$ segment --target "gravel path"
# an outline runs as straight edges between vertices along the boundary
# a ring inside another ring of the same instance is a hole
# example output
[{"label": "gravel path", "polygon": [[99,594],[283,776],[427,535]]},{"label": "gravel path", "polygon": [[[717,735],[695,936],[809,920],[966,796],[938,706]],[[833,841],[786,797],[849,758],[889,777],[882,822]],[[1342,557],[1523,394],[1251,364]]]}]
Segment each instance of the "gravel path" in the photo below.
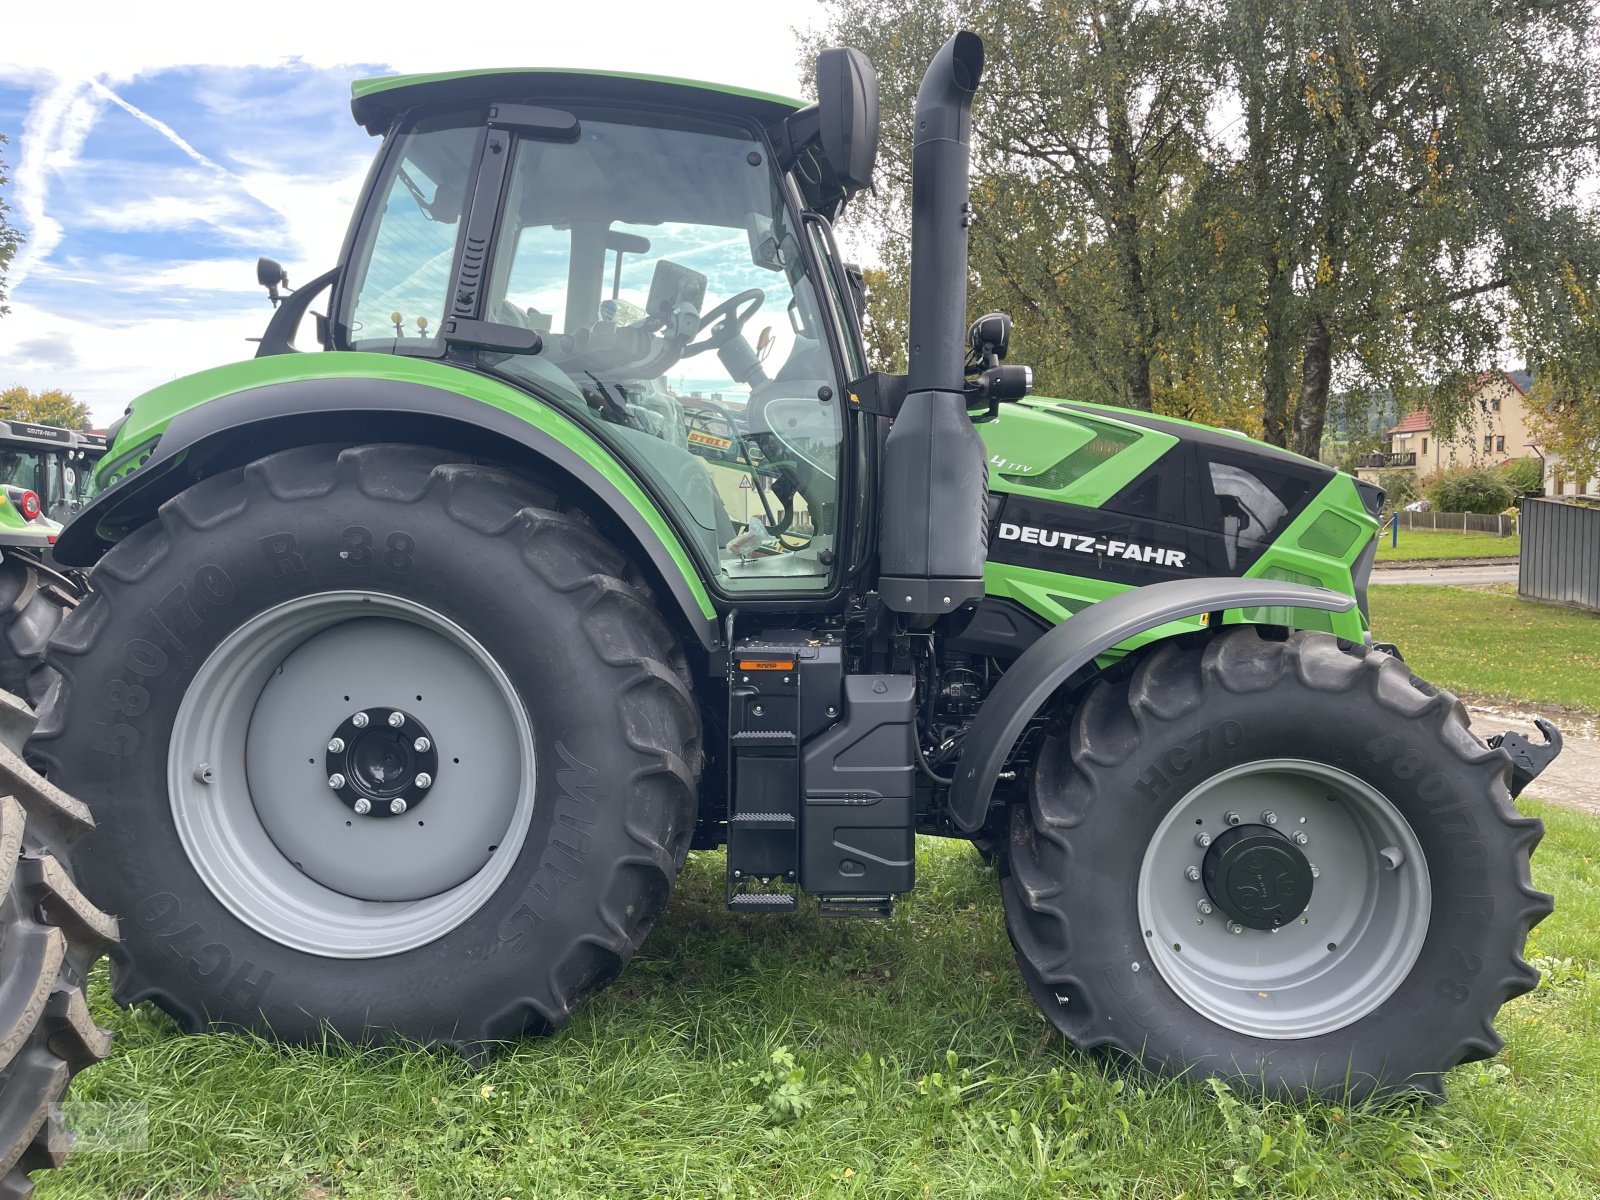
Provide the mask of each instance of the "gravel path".
[{"label": "gravel path", "polygon": [[1514,559],[1507,562],[1450,566],[1381,567],[1373,570],[1370,581],[1375,585],[1388,584],[1481,585],[1518,582],[1518,564]]}]

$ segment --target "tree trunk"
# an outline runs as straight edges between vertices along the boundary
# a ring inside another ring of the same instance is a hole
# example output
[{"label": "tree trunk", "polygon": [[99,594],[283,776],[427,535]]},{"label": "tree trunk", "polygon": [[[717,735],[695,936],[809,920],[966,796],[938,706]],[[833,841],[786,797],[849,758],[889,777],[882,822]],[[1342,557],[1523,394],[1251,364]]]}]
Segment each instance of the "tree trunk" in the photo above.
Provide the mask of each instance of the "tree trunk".
[{"label": "tree trunk", "polygon": [[1262,368],[1264,441],[1286,449],[1289,444],[1289,397],[1293,355],[1288,310],[1292,297],[1290,280],[1277,253],[1273,251],[1264,256],[1263,270],[1266,280],[1263,317],[1264,341]]},{"label": "tree trunk", "polygon": [[1116,253],[1126,327],[1123,332],[1126,402],[1130,408],[1148,412],[1152,408],[1150,363],[1153,356],[1154,332],[1151,301],[1140,242],[1141,230],[1138,189],[1139,164],[1135,156],[1126,79],[1122,69],[1124,15],[1113,5],[1108,5],[1097,15],[1096,33],[1107,70],[1105,95],[1110,175],[1106,192],[1112,208],[1108,216],[1108,236]]},{"label": "tree trunk", "polygon": [[1312,459],[1319,458],[1326,414],[1326,407],[1331,375],[1331,333],[1322,315],[1314,314],[1305,334],[1300,393],[1295,413],[1294,451]]}]

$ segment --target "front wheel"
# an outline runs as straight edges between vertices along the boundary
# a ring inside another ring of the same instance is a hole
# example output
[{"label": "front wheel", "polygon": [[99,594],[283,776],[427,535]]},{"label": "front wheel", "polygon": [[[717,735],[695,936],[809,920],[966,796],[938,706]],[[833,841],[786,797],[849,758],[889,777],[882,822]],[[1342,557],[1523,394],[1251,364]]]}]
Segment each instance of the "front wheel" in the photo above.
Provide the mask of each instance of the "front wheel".
[{"label": "front wheel", "polygon": [[1459,702],[1416,679],[1398,659],[1314,633],[1273,641],[1247,626],[1196,644],[1160,646],[1121,680],[1096,683],[1070,718],[1052,727],[1038,755],[1028,808],[1016,810],[1003,889],[1010,931],[1026,981],[1048,1018],[1080,1048],[1113,1048],[1163,1073],[1217,1077],[1280,1096],[1415,1089],[1440,1095],[1442,1072],[1500,1049],[1491,1021],[1502,1004],[1538,982],[1521,955],[1528,932],[1552,907],[1530,884],[1529,857],[1543,826],[1516,813],[1507,788],[1507,760],[1472,737]]},{"label": "front wheel", "polygon": [[412,446],[292,449],[192,486],[102,559],[95,594],[62,625],[49,654],[60,675],[28,749],[53,779],[97,799],[101,827],[84,845],[85,878],[95,900],[124,918],[125,942],[113,954],[113,995],[123,1003],[152,998],[192,1030],[214,1025],[253,1028],[287,1040],[316,1040],[327,1026],[345,1037],[471,1044],[561,1026],[577,1002],[620,971],[659,913],[689,846],[700,757],[699,723],[678,645],[620,553],[549,494],[511,475]]}]

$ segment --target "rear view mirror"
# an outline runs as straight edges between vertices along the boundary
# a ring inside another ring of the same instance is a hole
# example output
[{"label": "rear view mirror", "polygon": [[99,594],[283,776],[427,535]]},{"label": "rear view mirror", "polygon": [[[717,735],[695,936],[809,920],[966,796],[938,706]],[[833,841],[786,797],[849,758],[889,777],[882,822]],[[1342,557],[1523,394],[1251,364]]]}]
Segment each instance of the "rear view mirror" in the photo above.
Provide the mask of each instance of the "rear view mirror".
[{"label": "rear view mirror", "polygon": [[817,58],[816,72],[821,144],[835,178],[844,189],[851,192],[870,187],[879,144],[879,113],[877,75],[868,57],[856,49],[837,47],[823,50]]},{"label": "rear view mirror", "polygon": [[991,357],[996,360],[1004,360],[1007,355],[1012,325],[1011,318],[1006,313],[992,312],[973,322],[969,329],[968,337],[971,354],[975,361],[984,362]]}]

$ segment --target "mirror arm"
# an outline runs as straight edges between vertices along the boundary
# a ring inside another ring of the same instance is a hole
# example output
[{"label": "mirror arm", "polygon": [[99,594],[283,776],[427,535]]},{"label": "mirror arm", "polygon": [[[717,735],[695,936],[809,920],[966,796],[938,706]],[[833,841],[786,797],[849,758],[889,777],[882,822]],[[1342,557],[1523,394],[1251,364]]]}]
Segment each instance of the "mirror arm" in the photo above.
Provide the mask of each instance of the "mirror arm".
[{"label": "mirror arm", "polygon": [[813,104],[797,111],[769,130],[779,169],[785,171],[792,169],[799,159],[811,146],[820,142],[821,133],[820,114],[820,105]]},{"label": "mirror arm", "polygon": [[[298,352],[293,341],[294,335],[304,315],[318,295],[333,284],[342,268],[334,268],[299,288],[277,306],[259,343],[255,357],[265,357],[280,354]],[[318,320],[318,334],[320,339],[325,331],[325,323]]]}]

